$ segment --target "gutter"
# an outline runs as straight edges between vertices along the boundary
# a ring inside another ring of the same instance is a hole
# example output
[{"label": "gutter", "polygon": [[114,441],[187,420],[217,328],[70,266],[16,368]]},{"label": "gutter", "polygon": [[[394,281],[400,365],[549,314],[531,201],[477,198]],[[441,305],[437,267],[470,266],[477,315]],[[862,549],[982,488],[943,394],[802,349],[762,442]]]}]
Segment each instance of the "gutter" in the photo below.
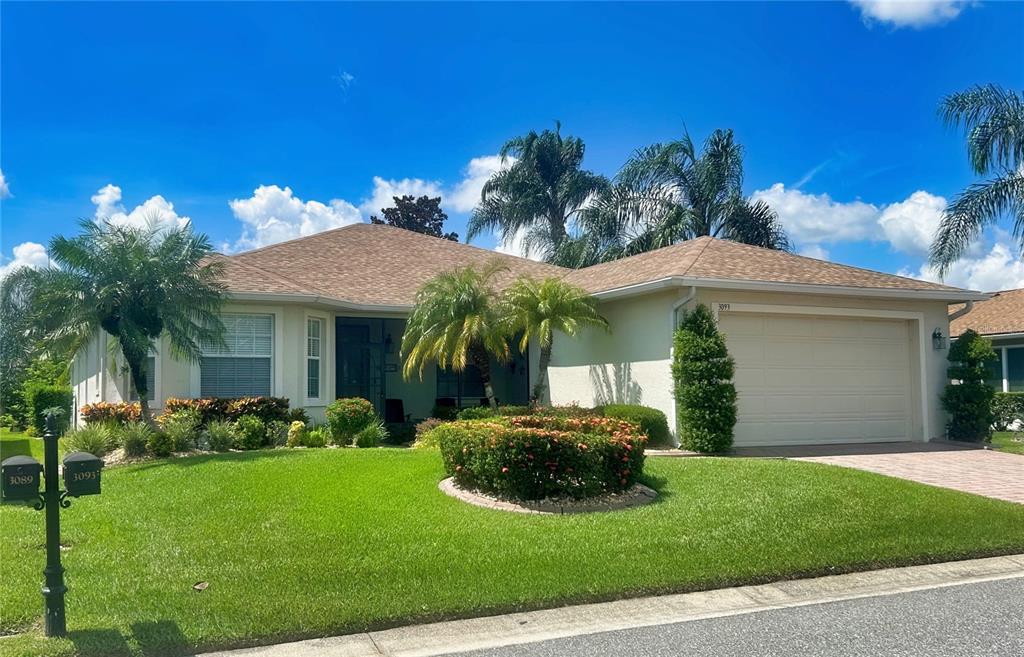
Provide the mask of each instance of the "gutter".
[{"label": "gutter", "polygon": [[773,282],[733,279],[719,279],[679,276],[671,276],[651,281],[595,292],[593,296],[603,300],[643,294],[674,287],[687,286],[709,287],[723,289],[732,289],[826,295],[929,300],[942,300],[950,302],[965,302],[987,300],[993,295],[967,290],[948,290],[876,288]]},{"label": "gutter", "polygon": [[674,332],[678,325],[678,314],[680,309],[684,307],[695,298],[697,291],[697,285],[691,285],[688,293],[682,298],[674,303],[671,310],[671,329]]}]

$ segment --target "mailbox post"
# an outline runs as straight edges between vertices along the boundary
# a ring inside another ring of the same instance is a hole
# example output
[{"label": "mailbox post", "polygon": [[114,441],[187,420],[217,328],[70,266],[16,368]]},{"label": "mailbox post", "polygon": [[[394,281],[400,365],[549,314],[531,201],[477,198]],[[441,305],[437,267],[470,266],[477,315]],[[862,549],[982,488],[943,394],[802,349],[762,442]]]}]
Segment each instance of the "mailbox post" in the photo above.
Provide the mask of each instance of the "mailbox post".
[{"label": "mailbox post", "polygon": [[[5,501],[33,503],[35,510],[45,510],[46,542],[46,563],[42,593],[45,605],[44,616],[44,630],[47,637],[66,636],[64,568],[61,563],[60,544],[60,509],[69,507],[71,503],[68,497],[99,494],[102,460],[91,454],[80,452],[69,454],[64,460],[65,491],[61,491],[58,458],[58,437],[55,429],[56,415],[53,411],[47,413],[44,437],[44,465],[28,456],[17,456],[4,460],[0,467],[2,478],[0,497]],[[39,493],[41,472],[45,485],[44,491]]]}]

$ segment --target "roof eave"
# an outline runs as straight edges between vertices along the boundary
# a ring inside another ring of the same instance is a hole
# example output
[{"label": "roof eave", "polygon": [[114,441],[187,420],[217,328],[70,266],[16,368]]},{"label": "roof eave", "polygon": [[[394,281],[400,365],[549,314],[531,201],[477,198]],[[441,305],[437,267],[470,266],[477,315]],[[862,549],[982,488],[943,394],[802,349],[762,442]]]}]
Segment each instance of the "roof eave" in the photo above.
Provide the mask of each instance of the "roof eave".
[{"label": "roof eave", "polygon": [[989,299],[993,295],[969,290],[903,289],[895,288],[873,288],[812,284],[805,284],[763,281],[675,276],[671,276],[642,283],[604,290],[593,293],[596,298],[604,300],[649,293],[672,287],[692,286],[712,288],[748,290],[839,296],[940,300],[949,302],[980,301]]},{"label": "roof eave", "polygon": [[396,314],[408,314],[412,309],[412,305],[380,304],[363,304],[319,295],[288,293],[238,292],[228,292],[228,298],[233,301],[248,301],[282,303],[293,303],[326,306],[356,312],[372,312]]}]

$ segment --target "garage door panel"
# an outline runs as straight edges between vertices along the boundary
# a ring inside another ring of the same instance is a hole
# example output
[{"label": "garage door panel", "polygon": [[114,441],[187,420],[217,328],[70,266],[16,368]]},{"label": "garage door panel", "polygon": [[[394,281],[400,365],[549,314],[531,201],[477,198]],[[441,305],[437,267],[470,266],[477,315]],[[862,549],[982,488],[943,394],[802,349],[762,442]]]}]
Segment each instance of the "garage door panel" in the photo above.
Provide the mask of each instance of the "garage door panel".
[{"label": "garage door panel", "polygon": [[909,389],[912,382],[908,323],[904,321],[798,315],[781,315],[723,312],[719,318],[731,355],[735,358],[739,416],[735,432],[735,445],[803,444],[907,440],[910,436],[912,396]]}]

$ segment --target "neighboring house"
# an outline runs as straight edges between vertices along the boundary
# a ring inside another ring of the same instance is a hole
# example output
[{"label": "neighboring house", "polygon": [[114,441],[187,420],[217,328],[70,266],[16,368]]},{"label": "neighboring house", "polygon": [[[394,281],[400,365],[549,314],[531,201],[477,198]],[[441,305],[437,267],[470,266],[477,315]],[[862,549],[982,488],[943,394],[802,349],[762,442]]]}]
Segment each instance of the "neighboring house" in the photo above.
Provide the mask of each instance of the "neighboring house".
[{"label": "neighboring house", "polygon": [[[948,304],[987,299],[987,295],[705,237],[624,259],[574,271],[382,225],[358,224],[231,256],[222,256],[230,299],[224,310],[227,348],[209,351],[199,365],[173,360],[163,345],[153,357],[153,403],[159,408],[167,397],[282,395],[322,419],[324,407],[336,397],[365,396],[395,420],[399,410],[415,419],[429,416],[435,403],[478,405],[483,395],[478,373],[471,367],[459,375],[429,367],[422,380],[402,380],[399,350],[403,328],[419,286],[441,270],[499,259],[509,268],[498,280],[502,287],[520,275],[562,277],[595,295],[612,331],[591,330],[575,339],[556,336],[550,374],[550,402],[557,404],[639,403],[664,410],[674,430],[675,408],[671,370],[672,334],[682,312],[698,303],[708,304],[718,318],[737,366],[735,381],[740,395],[736,445],[922,440],[943,437],[945,420],[937,398],[946,382],[945,341],[933,341],[933,332],[949,335]],[[106,350],[97,342],[74,363],[76,404],[127,399],[126,376],[110,374]],[[537,347],[532,344],[529,352],[495,368],[495,390],[500,403],[525,403],[537,366]]]},{"label": "neighboring house", "polygon": [[950,336],[957,337],[969,328],[991,340],[998,357],[991,365],[990,384],[1000,392],[1024,392],[1024,288],[993,293],[990,299],[971,304],[951,307]]}]

